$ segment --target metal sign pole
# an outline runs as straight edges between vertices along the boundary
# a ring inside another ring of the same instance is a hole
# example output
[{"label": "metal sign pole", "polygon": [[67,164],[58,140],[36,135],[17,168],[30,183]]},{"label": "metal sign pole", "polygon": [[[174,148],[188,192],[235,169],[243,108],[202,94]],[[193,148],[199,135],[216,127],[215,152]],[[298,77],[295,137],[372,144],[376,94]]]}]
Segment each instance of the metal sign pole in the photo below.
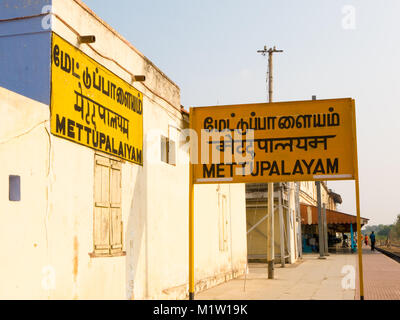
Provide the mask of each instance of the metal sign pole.
[{"label": "metal sign pole", "polygon": [[352,99],[353,119],[353,134],[354,154],[353,158],[354,158],[355,185],[356,199],[357,221],[357,226],[358,248],[358,262],[359,276],[359,280],[360,300],[364,300],[364,291],[363,268],[362,253],[361,232],[361,228],[360,205],[359,181],[358,164],[358,152],[357,148],[356,127],[355,101]]},{"label": "metal sign pole", "polygon": [[327,211],[326,206],[324,203],[323,205],[322,211],[323,215],[323,220],[324,234],[323,232],[324,238],[324,250],[325,250],[324,254],[325,256],[329,256],[329,239],[328,232],[327,215]]},{"label": "metal sign pole", "polygon": [[357,245],[358,253],[358,260],[359,274],[360,296],[360,300],[364,300],[364,289],[363,272],[362,251],[361,232],[361,228],[360,207],[359,186],[358,171],[357,173],[357,177],[355,181],[356,195],[357,217],[357,231],[358,247]]},{"label": "metal sign pole", "polygon": [[189,121],[190,123],[189,127],[191,131],[190,132],[190,141],[191,147],[190,145],[189,160],[189,300],[194,300],[195,289],[194,278],[194,193],[193,172],[193,168],[192,157],[193,153],[192,149],[193,143],[192,139],[194,139],[192,132],[193,110],[191,107],[189,117],[190,117]]},{"label": "metal sign pole", "polygon": [[324,231],[323,225],[322,208],[321,189],[321,183],[320,181],[316,181],[317,196],[318,214],[318,234],[319,232],[318,240],[319,252],[320,254],[319,259],[327,259],[324,255],[325,249],[324,251],[323,229]]},{"label": "metal sign pole", "polygon": [[[268,275],[268,279],[274,279],[274,260],[275,258],[274,241],[274,184],[273,182],[268,184],[268,206],[267,210],[268,214],[267,223],[267,253]],[[283,50],[277,50],[275,46],[269,49],[265,45],[263,50],[256,51],[264,56],[268,53],[268,100],[270,104],[273,100],[273,53],[283,52]]]}]

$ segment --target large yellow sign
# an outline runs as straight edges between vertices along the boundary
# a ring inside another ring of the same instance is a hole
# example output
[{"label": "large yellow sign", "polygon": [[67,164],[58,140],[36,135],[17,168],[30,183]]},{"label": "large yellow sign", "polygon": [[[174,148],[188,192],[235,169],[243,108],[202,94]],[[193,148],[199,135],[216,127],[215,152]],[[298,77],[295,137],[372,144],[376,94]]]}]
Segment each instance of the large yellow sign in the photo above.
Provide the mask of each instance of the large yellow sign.
[{"label": "large yellow sign", "polygon": [[241,183],[324,180],[348,180],[356,178],[356,144],[354,99],[342,99],[272,103],[191,108],[191,127],[194,131],[191,145],[194,183]]},{"label": "large yellow sign", "polygon": [[92,148],[143,166],[143,94],[133,87],[57,35],[53,33],[52,41],[51,122],[51,131],[55,135]]}]

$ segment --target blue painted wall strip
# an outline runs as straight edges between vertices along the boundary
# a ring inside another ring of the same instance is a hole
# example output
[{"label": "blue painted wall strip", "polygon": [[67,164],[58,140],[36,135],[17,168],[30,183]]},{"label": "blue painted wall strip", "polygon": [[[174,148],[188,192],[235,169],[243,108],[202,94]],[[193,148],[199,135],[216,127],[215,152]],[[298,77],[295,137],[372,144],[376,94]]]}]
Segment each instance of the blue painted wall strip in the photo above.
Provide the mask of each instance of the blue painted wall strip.
[{"label": "blue painted wall strip", "polygon": [[[0,86],[30,98],[49,105],[50,99],[51,35],[51,25],[47,24],[43,24],[43,17],[37,17],[35,18],[0,22]],[[27,1],[15,0],[13,1],[7,0],[1,2],[0,9],[0,20],[16,17],[28,16],[42,13],[42,6],[51,4],[51,0],[39,0]]]}]

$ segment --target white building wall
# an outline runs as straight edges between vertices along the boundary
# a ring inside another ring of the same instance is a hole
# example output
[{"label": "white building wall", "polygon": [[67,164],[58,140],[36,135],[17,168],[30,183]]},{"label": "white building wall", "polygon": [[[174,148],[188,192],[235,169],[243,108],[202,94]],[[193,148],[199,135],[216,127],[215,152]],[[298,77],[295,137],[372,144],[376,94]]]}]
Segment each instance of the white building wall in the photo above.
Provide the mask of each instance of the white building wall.
[{"label": "white building wall", "polygon": [[[20,299],[35,298],[42,299],[46,298],[46,291],[39,290],[43,276],[42,272],[47,264],[46,246],[47,248],[46,223],[47,206],[46,195],[47,191],[48,155],[49,138],[46,129],[48,130],[49,111],[48,106],[26,98],[22,98],[13,92],[0,88],[0,155],[0,216],[1,220],[0,229],[0,240],[2,244],[2,250],[0,250],[0,273],[1,277],[0,294],[1,299]],[[21,202],[9,202],[8,175],[21,175]]]},{"label": "white building wall", "polygon": [[[94,34],[97,40],[92,46],[80,45],[80,49],[131,84],[131,76],[126,70],[133,74],[146,76],[146,84],[132,83],[144,96],[144,148],[145,158],[143,167],[124,162],[122,166],[122,211],[124,231],[124,250],[127,256],[94,258],[90,255],[93,251],[93,224],[94,150],[59,138],[49,134],[49,106],[0,88],[1,113],[3,125],[0,137],[1,216],[0,239],[7,244],[0,254],[3,262],[0,266],[0,298],[75,299],[173,299],[186,297],[188,277],[188,154],[185,145],[176,141],[178,162],[175,167],[160,161],[160,134],[176,139],[180,130],[187,126],[180,110],[180,89],[139,52],[97,18],[78,0],[53,0],[53,31],[77,47],[77,32],[83,35]],[[246,260],[245,185],[223,185],[219,190],[227,196],[229,207],[229,251],[221,253],[218,247],[218,209],[215,205],[218,194],[215,185],[196,187],[195,203],[196,223],[196,274],[197,288],[201,289],[243,272]],[[21,174],[22,194],[21,202],[8,202],[8,174]]]}]

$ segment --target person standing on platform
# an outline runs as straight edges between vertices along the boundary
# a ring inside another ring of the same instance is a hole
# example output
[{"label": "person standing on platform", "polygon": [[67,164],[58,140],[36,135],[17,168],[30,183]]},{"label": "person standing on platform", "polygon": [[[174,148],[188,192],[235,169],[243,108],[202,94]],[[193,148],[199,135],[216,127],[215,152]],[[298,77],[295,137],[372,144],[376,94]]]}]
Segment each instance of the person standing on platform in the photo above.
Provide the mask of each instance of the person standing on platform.
[{"label": "person standing on platform", "polygon": [[368,235],[366,234],[364,238],[365,244],[366,245],[368,246]]},{"label": "person standing on platform", "polygon": [[371,234],[370,233],[371,247],[371,251],[374,251],[375,249],[375,235],[373,230]]},{"label": "person standing on platform", "polygon": [[313,252],[317,252],[316,243],[316,236],[314,235],[309,239],[309,243],[311,247]]}]

